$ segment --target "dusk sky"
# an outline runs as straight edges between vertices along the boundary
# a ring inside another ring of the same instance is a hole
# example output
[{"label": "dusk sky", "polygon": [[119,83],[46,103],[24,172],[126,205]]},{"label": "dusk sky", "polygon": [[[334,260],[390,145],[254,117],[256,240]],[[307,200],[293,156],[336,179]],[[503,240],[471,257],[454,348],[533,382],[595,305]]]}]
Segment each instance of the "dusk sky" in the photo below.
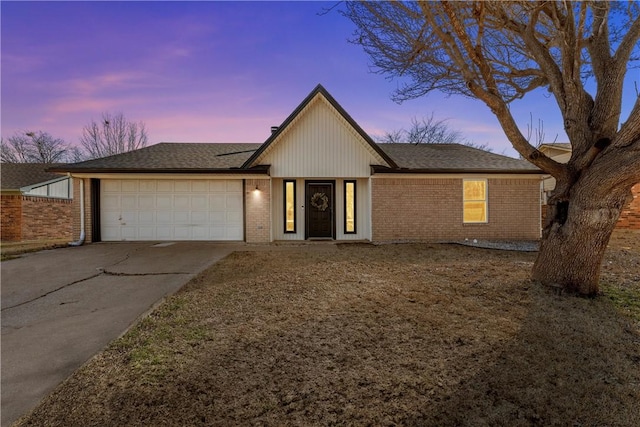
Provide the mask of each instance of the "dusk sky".
[{"label": "dusk sky", "polygon": [[[448,124],[476,144],[488,144],[496,153],[515,154],[493,115],[481,102],[461,97],[445,97],[437,93],[398,105],[389,98],[399,82],[371,72],[370,61],[361,48],[348,42],[354,31],[354,25],[336,11],[321,14],[335,2],[15,2],[1,1],[1,134],[6,138],[18,132],[42,130],[73,144],[77,143],[83,127],[93,119],[99,120],[102,112],[122,113],[130,120],[146,123],[150,144],[162,142],[263,142],[269,135],[270,126],[280,124],[319,82],[371,136],[408,126],[412,117],[428,117],[433,113],[437,119],[448,119]],[[524,131],[532,113],[534,126],[542,119],[547,140],[567,141],[559,114],[552,99],[540,92],[512,105],[514,116]],[[636,68],[629,73],[628,80],[638,82],[640,76]],[[633,85],[625,89],[633,96]]]}]

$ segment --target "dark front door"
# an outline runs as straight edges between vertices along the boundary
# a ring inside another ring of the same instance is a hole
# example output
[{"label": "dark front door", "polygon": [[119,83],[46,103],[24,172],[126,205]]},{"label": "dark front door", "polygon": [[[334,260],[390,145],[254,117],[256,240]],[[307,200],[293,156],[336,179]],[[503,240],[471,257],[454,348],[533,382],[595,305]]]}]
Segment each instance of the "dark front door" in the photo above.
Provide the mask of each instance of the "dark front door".
[{"label": "dark front door", "polygon": [[334,184],[331,182],[307,182],[306,187],[306,238],[335,238],[334,215]]}]

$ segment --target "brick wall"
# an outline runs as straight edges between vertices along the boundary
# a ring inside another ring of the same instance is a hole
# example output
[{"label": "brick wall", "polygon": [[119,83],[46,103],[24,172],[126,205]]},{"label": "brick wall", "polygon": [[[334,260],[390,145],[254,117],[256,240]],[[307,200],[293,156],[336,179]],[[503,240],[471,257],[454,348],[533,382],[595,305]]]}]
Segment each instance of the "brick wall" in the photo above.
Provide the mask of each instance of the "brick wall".
[{"label": "brick wall", "polygon": [[372,224],[374,241],[405,240],[456,240],[465,238],[526,240],[540,238],[540,218],[539,181],[534,179],[488,179],[488,224],[463,224],[462,178],[374,178],[372,182]]},{"label": "brick wall", "polygon": [[3,195],[0,198],[0,213],[1,211],[0,237],[3,242],[13,242],[22,240],[22,195]]},{"label": "brick wall", "polygon": [[12,242],[31,240],[58,239],[70,239],[72,234],[72,200],[32,196],[12,195],[2,195],[1,200],[2,222],[1,241]]},{"label": "brick wall", "polygon": [[32,196],[22,196],[22,240],[60,239],[64,238],[71,239],[72,233],[72,200],[40,197]]},{"label": "brick wall", "polygon": [[270,202],[271,196],[269,179],[247,179],[245,182],[245,241],[249,243],[265,243],[270,241],[271,237],[270,229],[271,219],[271,211]]},{"label": "brick wall", "polygon": [[630,229],[640,229],[640,184],[636,184],[632,189],[633,198],[629,205],[624,208],[621,213],[620,218],[617,224],[617,228]]}]

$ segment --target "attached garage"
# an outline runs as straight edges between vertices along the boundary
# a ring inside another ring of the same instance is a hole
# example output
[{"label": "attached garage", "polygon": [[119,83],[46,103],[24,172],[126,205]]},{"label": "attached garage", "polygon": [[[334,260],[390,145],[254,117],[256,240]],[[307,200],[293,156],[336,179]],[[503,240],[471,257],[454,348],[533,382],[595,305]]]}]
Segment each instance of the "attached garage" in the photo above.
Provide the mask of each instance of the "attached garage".
[{"label": "attached garage", "polygon": [[100,232],[102,241],[126,241],[206,240],[217,241],[240,241],[244,240],[243,229],[243,181],[239,179],[101,179],[99,192]]}]

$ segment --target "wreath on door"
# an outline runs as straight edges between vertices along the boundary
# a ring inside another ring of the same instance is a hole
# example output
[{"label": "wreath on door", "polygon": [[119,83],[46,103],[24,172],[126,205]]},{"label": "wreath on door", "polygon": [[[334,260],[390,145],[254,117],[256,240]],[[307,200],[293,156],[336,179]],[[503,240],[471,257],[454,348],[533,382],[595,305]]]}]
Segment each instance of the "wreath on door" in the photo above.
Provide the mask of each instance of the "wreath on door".
[{"label": "wreath on door", "polygon": [[313,195],[311,199],[311,205],[321,211],[325,211],[328,207],[328,204],[329,200],[326,194],[318,192]]}]

